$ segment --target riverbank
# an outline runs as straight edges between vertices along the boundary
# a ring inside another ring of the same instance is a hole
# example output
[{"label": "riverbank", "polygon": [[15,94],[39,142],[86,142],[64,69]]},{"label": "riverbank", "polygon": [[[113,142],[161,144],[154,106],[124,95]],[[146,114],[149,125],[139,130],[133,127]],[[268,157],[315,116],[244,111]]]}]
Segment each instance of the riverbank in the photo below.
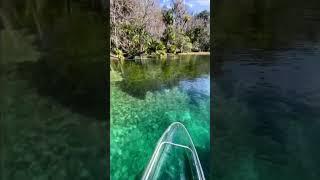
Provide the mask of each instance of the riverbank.
[{"label": "riverbank", "polygon": [[[179,53],[175,54],[167,53],[166,56],[169,57],[181,56],[190,55],[210,55],[210,52],[189,52],[185,53]],[[125,58],[125,60],[135,60],[140,59],[138,60],[145,59],[158,58],[157,56],[153,55],[144,55],[140,56],[136,56],[133,58]],[[110,54],[110,59],[113,60],[118,60],[118,57],[116,55],[112,54]]]},{"label": "riverbank", "polygon": [[180,53],[176,55],[210,55],[210,52],[190,52],[186,53]]}]

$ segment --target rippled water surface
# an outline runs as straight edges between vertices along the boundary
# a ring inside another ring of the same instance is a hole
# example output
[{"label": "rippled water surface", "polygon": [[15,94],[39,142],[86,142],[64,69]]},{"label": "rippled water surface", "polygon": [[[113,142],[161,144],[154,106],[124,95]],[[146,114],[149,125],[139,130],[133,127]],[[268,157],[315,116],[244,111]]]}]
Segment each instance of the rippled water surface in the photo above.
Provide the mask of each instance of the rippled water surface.
[{"label": "rippled water surface", "polygon": [[129,179],[140,178],[152,154],[158,140],[167,127],[173,122],[178,121],[183,123],[190,133],[196,147],[206,175],[208,175],[208,161],[210,141],[209,137],[210,127],[210,105],[209,107],[210,95],[209,56],[182,56],[176,59],[156,60],[149,59],[135,62],[127,62],[122,65],[113,61],[112,68],[111,77],[116,77],[111,84],[111,165],[111,179]]},{"label": "rippled water surface", "polygon": [[213,147],[213,175],[215,179],[224,180],[250,179],[255,180],[263,180],[278,179],[289,180],[302,179],[315,180],[320,179],[320,146],[319,142],[320,132],[320,35],[320,5],[318,1],[240,1],[228,0],[216,4],[216,24],[215,28],[216,40],[214,75],[214,127],[213,132],[215,137]]}]

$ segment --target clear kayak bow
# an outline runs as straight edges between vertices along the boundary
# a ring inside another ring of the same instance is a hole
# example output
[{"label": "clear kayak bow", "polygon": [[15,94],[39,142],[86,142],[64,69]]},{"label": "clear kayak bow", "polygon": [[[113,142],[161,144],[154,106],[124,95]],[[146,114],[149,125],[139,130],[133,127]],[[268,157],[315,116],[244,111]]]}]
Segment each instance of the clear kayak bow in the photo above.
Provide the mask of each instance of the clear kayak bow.
[{"label": "clear kayak bow", "polygon": [[166,180],[170,179],[179,180],[189,179],[198,180],[205,180],[202,168],[194,145],[190,135],[184,125],[178,122],[174,122],[168,127],[159,140],[152,156],[147,167],[144,172],[142,180],[160,180],[164,179]]}]

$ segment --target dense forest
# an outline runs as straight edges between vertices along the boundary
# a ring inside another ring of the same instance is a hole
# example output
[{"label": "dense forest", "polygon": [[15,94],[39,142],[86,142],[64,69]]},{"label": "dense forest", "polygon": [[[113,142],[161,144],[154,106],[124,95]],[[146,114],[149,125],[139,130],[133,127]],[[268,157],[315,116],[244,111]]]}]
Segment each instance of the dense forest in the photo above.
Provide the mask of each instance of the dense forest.
[{"label": "dense forest", "polygon": [[142,55],[151,55],[159,57],[163,57],[168,53],[179,53],[190,52],[209,51],[210,45],[210,13],[206,10],[196,13],[191,12],[183,2],[183,0],[171,0],[171,5],[161,7],[159,3],[155,0],[111,0],[110,3],[111,45],[111,56],[121,59],[127,58],[131,58]]}]

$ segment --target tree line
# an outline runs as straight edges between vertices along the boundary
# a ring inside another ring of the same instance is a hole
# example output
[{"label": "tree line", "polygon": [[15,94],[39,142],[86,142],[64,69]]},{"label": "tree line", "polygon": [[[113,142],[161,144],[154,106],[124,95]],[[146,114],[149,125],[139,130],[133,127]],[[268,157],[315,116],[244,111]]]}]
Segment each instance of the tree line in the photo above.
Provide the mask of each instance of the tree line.
[{"label": "tree line", "polygon": [[168,53],[196,52],[201,51],[209,51],[210,45],[210,13],[205,10],[198,13],[191,13],[183,2],[183,0],[171,0],[170,7],[161,7],[159,3],[155,0],[111,0],[110,3],[111,47],[111,54],[121,59],[147,54],[162,57]]}]

